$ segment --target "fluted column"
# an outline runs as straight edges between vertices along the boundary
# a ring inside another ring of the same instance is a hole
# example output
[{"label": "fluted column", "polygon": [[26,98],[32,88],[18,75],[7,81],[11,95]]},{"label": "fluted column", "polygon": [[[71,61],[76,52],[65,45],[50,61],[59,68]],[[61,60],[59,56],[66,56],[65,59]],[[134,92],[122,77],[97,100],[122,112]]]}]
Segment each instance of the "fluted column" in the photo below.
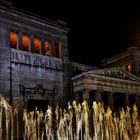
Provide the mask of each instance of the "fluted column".
[{"label": "fluted column", "polygon": [[54,57],[56,56],[55,47],[55,41],[53,39],[51,42],[51,56]]},{"label": "fluted column", "polygon": [[44,54],[45,44],[44,43],[44,39],[41,39],[41,48],[40,53],[43,54]]},{"label": "fluted column", "polygon": [[127,106],[129,106],[129,95],[126,94],[124,97],[124,104],[125,108]]},{"label": "fluted column", "polygon": [[113,110],[114,109],[114,105],[113,94],[111,93],[109,94],[108,95],[108,106]]},{"label": "fluted column", "polygon": [[31,34],[30,41],[30,52],[34,52],[34,38]]},{"label": "fluted column", "polygon": [[95,101],[97,102],[101,102],[102,101],[101,96],[101,92],[97,91],[95,91]]},{"label": "fluted column", "polygon": [[22,32],[19,32],[18,35],[18,42],[17,49],[22,50],[23,49],[22,46]]},{"label": "fluted column", "polygon": [[138,97],[135,93],[134,98],[134,100],[137,107],[138,105]]},{"label": "fluted column", "polygon": [[83,100],[85,100],[89,102],[89,91],[90,90],[86,89],[84,90],[83,91]]}]

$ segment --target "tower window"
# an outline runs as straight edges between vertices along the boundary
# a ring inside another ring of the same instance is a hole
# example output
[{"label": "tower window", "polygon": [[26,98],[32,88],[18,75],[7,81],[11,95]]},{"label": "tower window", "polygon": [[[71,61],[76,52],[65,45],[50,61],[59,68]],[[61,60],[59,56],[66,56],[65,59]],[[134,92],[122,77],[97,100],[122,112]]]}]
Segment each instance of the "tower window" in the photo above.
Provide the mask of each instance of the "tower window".
[{"label": "tower window", "polygon": [[59,58],[61,57],[61,43],[55,42],[55,47],[56,57]]},{"label": "tower window", "polygon": [[22,46],[24,51],[29,51],[29,44],[30,40],[28,35],[24,34],[22,36]]},{"label": "tower window", "polygon": [[45,44],[44,53],[46,56],[50,56],[51,54],[51,44],[49,40],[45,40],[44,46]]},{"label": "tower window", "polygon": [[36,38],[35,36],[34,41],[34,52],[39,54],[40,52],[41,43],[39,39],[40,38]]},{"label": "tower window", "polygon": [[18,43],[17,39],[18,41],[18,36],[17,32],[15,32],[11,31],[10,34],[10,47],[13,48],[17,49],[17,41]]}]

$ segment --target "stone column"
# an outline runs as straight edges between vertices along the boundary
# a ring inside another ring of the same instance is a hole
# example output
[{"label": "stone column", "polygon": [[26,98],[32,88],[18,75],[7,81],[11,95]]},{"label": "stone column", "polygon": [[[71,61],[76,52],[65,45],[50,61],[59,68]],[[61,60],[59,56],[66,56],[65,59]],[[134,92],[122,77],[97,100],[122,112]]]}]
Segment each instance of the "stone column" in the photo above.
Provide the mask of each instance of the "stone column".
[{"label": "stone column", "polygon": [[135,93],[134,97],[135,105],[138,106],[138,97]]},{"label": "stone column", "polygon": [[83,102],[85,99],[88,103],[89,101],[89,90],[87,89],[86,88],[83,92]]},{"label": "stone column", "polygon": [[77,103],[79,101],[78,96],[78,92],[75,92],[74,95],[74,101],[75,99]]},{"label": "stone column", "polygon": [[44,39],[41,39],[41,46],[40,50],[41,48],[40,53],[43,54],[44,54],[45,44],[44,43]]},{"label": "stone column", "polygon": [[30,52],[34,52],[34,38],[31,34],[30,41]]},{"label": "stone column", "polygon": [[129,106],[129,95],[126,94],[124,97],[124,107]]},{"label": "stone column", "polygon": [[101,98],[101,92],[97,91],[95,91],[95,101],[97,102],[101,102],[102,101]]},{"label": "stone column", "polygon": [[114,109],[114,105],[113,94],[111,93],[109,94],[108,95],[108,106],[113,110]]},{"label": "stone column", "polygon": [[51,55],[52,57],[56,57],[55,46],[55,41],[53,39],[51,42]]},{"label": "stone column", "polygon": [[17,49],[20,50],[24,49],[22,47],[22,32],[20,32],[19,31],[18,36]]}]

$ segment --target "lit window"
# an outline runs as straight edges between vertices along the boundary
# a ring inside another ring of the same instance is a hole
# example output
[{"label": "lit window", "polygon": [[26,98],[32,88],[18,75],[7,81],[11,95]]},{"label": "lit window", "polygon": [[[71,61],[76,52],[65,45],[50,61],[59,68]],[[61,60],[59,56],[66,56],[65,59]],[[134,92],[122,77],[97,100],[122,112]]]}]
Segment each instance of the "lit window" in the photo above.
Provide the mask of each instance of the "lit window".
[{"label": "lit window", "polygon": [[18,35],[16,32],[12,32],[11,30],[10,35],[10,47],[13,48],[17,49],[17,45]]},{"label": "lit window", "polygon": [[29,49],[29,36],[24,34],[22,36],[22,43],[23,49],[24,51],[28,51]]},{"label": "lit window", "polygon": [[46,56],[50,56],[51,54],[51,45],[50,41],[46,40],[45,39],[45,44],[44,53]]},{"label": "lit window", "polygon": [[127,66],[127,71],[130,72],[131,72],[132,68],[132,67],[129,63]]},{"label": "lit window", "polygon": [[39,39],[35,37],[34,40],[34,52],[36,53],[40,53],[40,51],[41,43]]},{"label": "lit window", "polygon": [[61,57],[61,43],[55,42],[55,45],[56,57],[59,58]]}]

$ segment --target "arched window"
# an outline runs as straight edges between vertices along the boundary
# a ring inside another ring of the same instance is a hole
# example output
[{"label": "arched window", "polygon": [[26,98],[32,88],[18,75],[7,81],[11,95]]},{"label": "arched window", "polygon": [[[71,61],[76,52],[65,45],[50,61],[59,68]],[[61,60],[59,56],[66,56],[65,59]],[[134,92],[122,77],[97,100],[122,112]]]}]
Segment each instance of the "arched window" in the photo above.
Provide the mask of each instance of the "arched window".
[{"label": "arched window", "polygon": [[17,49],[18,36],[17,32],[11,31],[10,32],[10,47],[13,48]]},{"label": "arched window", "polygon": [[34,52],[39,54],[40,53],[41,43],[39,38],[35,37],[34,38]]},{"label": "arched window", "polygon": [[24,51],[29,51],[29,45],[30,39],[28,35],[24,34],[22,36],[22,46]]},{"label": "arched window", "polygon": [[44,45],[45,46],[44,49],[44,55],[49,56],[51,55],[51,42],[49,40],[45,40]]},{"label": "arched window", "polygon": [[55,47],[56,57],[59,58],[61,57],[61,43],[55,42]]}]

